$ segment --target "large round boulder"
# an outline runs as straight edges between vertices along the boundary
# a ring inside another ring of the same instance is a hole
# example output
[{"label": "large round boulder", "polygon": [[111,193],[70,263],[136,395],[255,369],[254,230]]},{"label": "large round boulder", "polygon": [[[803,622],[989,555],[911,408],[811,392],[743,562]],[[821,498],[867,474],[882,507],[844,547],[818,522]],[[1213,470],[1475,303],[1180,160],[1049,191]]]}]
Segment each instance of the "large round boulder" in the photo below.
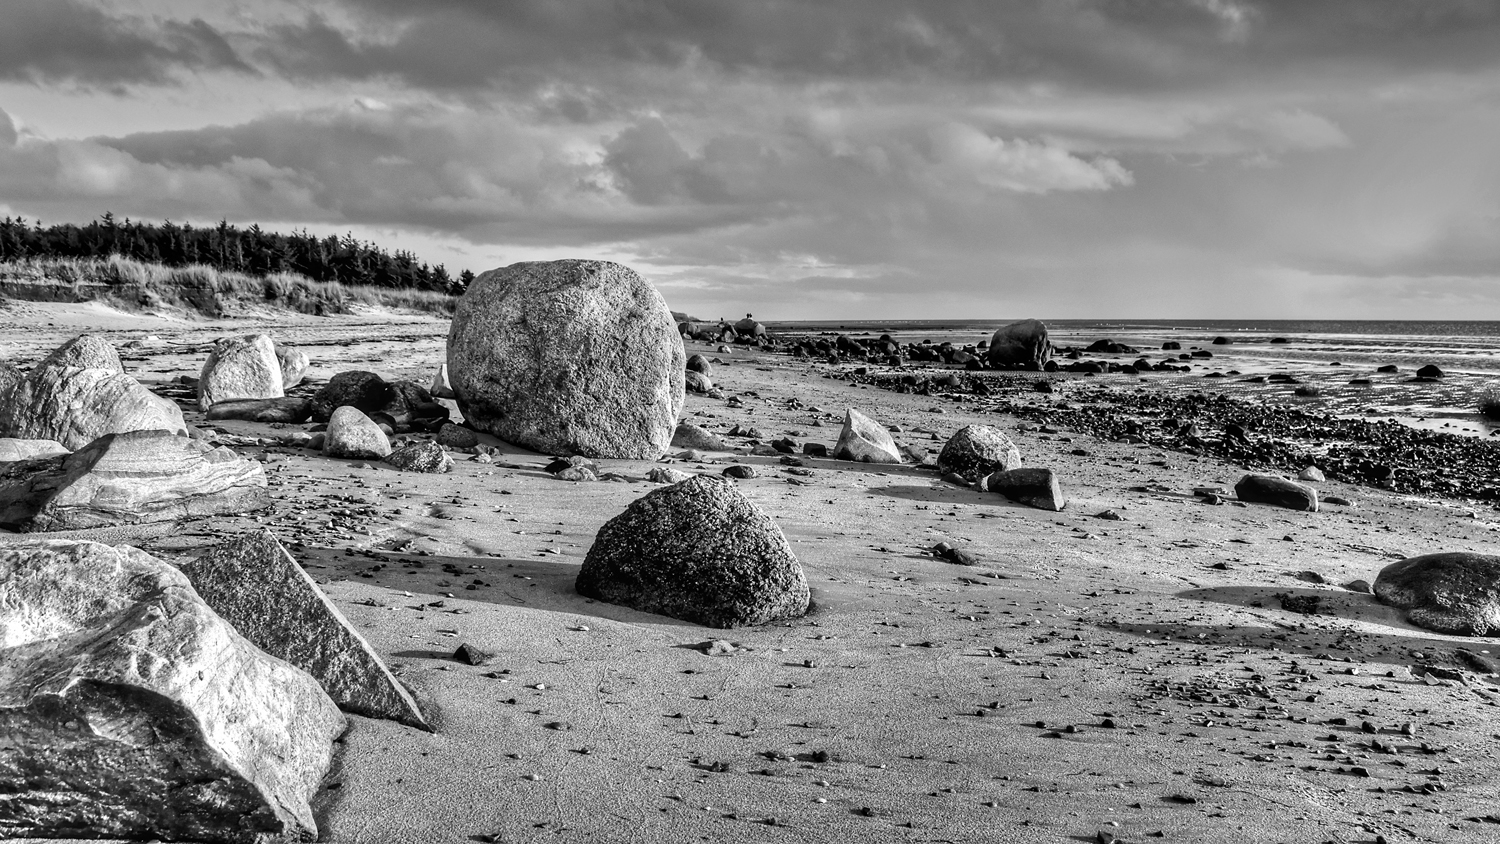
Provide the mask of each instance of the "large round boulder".
[{"label": "large round boulder", "polygon": [[1008,324],[997,329],[992,336],[987,354],[991,365],[1041,369],[1050,359],[1052,350],[1046,325],[1037,319],[1027,319]]},{"label": "large round boulder", "polygon": [[278,357],[274,341],[266,334],[253,334],[220,339],[215,344],[201,370],[197,389],[199,408],[206,411],[217,402],[250,399],[279,398],[284,395],[284,385],[282,363]]},{"label": "large round boulder", "polygon": [[994,472],[1014,469],[1021,466],[1021,459],[1018,448],[1005,433],[995,427],[987,425],[969,425],[956,432],[945,444],[937,459],[938,470],[942,473],[956,473],[971,482]]},{"label": "large round boulder", "polygon": [[648,493],[601,527],[577,577],[577,592],[603,601],[720,628],[759,624],[804,615],[811,599],[805,574],[780,529],[727,479],[702,475]]},{"label": "large round boulder", "polygon": [[1463,552],[1444,552],[1408,558],[1387,566],[1377,576],[1373,590],[1378,599],[1387,604],[1408,611],[1407,618],[1412,624],[1441,633],[1455,635],[1488,636],[1500,630],[1500,556]]},{"label": "large round boulder", "polygon": [[479,275],[456,305],[448,342],[449,377],[460,409],[469,424],[509,442],[547,453],[584,455],[599,458],[654,459],[666,452],[684,399],[686,354],[671,314],[658,292],[629,268],[605,261],[562,260],[516,264]]}]

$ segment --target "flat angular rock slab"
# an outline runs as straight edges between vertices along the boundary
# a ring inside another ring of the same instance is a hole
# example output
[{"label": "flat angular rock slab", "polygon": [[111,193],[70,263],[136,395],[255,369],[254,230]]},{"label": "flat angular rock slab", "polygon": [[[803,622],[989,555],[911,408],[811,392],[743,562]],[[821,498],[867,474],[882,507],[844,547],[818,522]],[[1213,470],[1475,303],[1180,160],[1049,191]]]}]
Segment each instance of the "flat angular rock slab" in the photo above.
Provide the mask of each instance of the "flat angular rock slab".
[{"label": "flat angular rock slab", "polygon": [[838,440],[834,450],[834,458],[860,462],[900,464],[902,460],[900,453],[888,430],[877,422],[853,408],[849,408]]},{"label": "flat angular rock slab", "polygon": [[1378,574],[1373,590],[1378,599],[1391,606],[1408,610],[1407,619],[1415,625],[1438,632],[1453,635],[1488,636],[1500,631],[1500,556],[1478,554],[1467,552],[1445,552],[1409,558],[1387,566]]},{"label": "flat angular rock slab", "polygon": [[718,628],[761,624],[806,614],[810,595],[804,572],[778,526],[726,479],[710,476],[699,476],[647,493],[600,529],[576,580],[576,590],[587,597]]},{"label": "flat angular rock slab", "polygon": [[73,455],[0,465],[0,525],[28,531],[70,530],[169,521],[184,517],[246,512],[270,507],[266,477],[260,463],[237,456],[232,450],[158,430],[106,435]]},{"label": "flat angular rock slab", "polygon": [[339,707],[349,712],[431,730],[410,692],[391,673],[383,661],[269,531],[259,530],[216,546],[181,569],[205,602],[245,637],[266,652],[311,674]]},{"label": "flat angular rock slab", "polygon": [[1013,501],[1040,509],[1060,512],[1066,505],[1066,500],[1061,490],[1057,476],[1053,469],[1030,467],[996,472],[987,476],[980,482],[984,490],[1000,494]]},{"label": "flat angular rock slab", "polygon": [[217,402],[206,411],[205,418],[210,421],[227,420],[237,420],[270,423],[296,424],[307,421],[311,416],[311,402],[308,398],[283,397],[277,398],[232,400]]},{"label": "flat angular rock slab", "polygon": [[200,409],[207,410],[218,402],[248,399],[278,398],[284,395],[284,384],[281,363],[273,340],[266,334],[253,334],[220,339],[216,342],[200,372],[197,392]]},{"label": "flat angular rock slab", "polygon": [[937,458],[937,467],[941,472],[958,474],[971,481],[998,471],[1003,471],[1021,467],[1021,459],[1018,448],[1003,431],[993,426],[983,425],[969,425],[956,432],[946,443]]},{"label": "flat angular rock slab", "polygon": [[115,373],[124,374],[124,369],[117,350],[108,340],[98,335],[84,333],[77,336],[61,345],[38,364],[38,368],[53,366],[66,366],[103,369]]},{"label": "flat angular rock slab", "polygon": [[70,451],[54,441],[29,439],[0,438],[0,463],[68,455]]},{"label": "flat angular rock slab", "polygon": [[345,718],[311,676],[255,647],[205,604],[181,572],[137,549],[55,539],[0,545],[0,656],[0,783],[0,838],[33,836],[243,842],[315,838],[316,828],[309,802],[334,759],[333,741],[347,728]]},{"label": "flat angular rock slab", "polygon": [[457,303],[448,340],[449,377],[461,412],[470,425],[506,441],[545,453],[653,461],[666,451],[685,398],[685,351],[669,308],[655,288],[626,266],[602,261],[562,260],[520,263],[480,274]]},{"label": "flat angular rock slab", "polygon": [[388,438],[375,422],[355,407],[346,405],[335,409],[328,423],[323,451],[327,456],[351,459],[382,459],[391,453],[392,449]]},{"label": "flat angular rock slab", "polygon": [[52,440],[71,450],[80,449],[106,434],[143,430],[163,430],[180,434],[186,434],[186,426],[181,412],[174,403],[151,392],[127,375],[103,369],[62,366],[39,367],[23,377],[13,371],[0,373],[0,437]]},{"label": "flat angular rock slab", "polygon": [[1290,509],[1315,512],[1318,510],[1318,493],[1313,487],[1277,476],[1251,473],[1244,476],[1235,484],[1235,494],[1241,501],[1270,504]]}]

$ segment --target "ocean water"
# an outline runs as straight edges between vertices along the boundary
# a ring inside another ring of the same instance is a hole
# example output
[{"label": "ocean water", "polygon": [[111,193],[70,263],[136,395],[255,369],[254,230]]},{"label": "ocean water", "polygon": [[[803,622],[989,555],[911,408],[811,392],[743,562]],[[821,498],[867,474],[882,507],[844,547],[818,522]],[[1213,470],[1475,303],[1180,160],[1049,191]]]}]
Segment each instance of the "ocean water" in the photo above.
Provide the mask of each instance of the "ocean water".
[{"label": "ocean water", "polygon": [[[1152,380],[1167,389],[1227,389],[1268,400],[1293,403],[1342,415],[1394,419],[1408,425],[1466,435],[1489,436],[1500,428],[1478,414],[1479,397],[1491,388],[1500,393],[1500,321],[1103,320],[1045,320],[1054,346],[1083,348],[1102,338],[1139,348],[1138,355],[1085,355],[1094,359],[1129,362],[1143,356],[1154,362],[1177,356],[1160,350],[1165,341],[1177,341],[1185,353],[1199,347],[1213,352],[1213,359],[1192,361],[1193,371],[1186,375],[1101,376],[1110,380]],[[937,320],[864,322],[810,321],[767,323],[768,331],[796,334],[846,333],[853,336],[889,334],[901,342],[925,341],[974,344],[987,339],[1003,321]],[[1322,391],[1317,397],[1297,397],[1291,385],[1250,383],[1240,379],[1273,373],[1286,373]],[[1441,382],[1415,382],[1413,372],[1427,363],[1439,366],[1447,375]],[[1222,379],[1204,379],[1210,372],[1240,372]],[[1382,365],[1397,365],[1398,374],[1376,373]],[[1370,385],[1352,385],[1350,380],[1369,378]],[[1228,345],[1213,345],[1216,336],[1231,340]]]}]

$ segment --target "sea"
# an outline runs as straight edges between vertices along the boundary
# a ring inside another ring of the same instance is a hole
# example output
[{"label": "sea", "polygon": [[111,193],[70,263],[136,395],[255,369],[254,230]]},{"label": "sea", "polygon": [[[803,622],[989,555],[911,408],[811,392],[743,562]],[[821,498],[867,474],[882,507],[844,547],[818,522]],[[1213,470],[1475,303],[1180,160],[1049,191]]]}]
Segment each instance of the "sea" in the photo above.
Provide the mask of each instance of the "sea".
[{"label": "sea", "polygon": [[[1155,363],[1198,348],[1213,352],[1212,359],[1191,361],[1192,372],[1184,375],[1104,376],[1105,381],[1151,380],[1168,389],[1226,389],[1271,401],[1283,401],[1343,416],[1387,418],[1415,427],[1470,436],[1500,435],[1500,419],[1488,420],[1479,410],[1482,399],[1492,392],[1500,406],[1500,321],[1173,320],[1045,320],[1054,346],[1083,348],[1101,338],[1139,348],[1140,354],[1114,355],[1086,354],[1091,359],[1130,362],[1143,356]],[[887,320],[883,321],[786,321],[765,323],[771,333],[873,336],[888,334],[900,342],[978,344],[1008,320]],[[1446,373],[1439,382],[1416,381],[1415,370],[1431,363]],[[1299,384],[1258,383],[1253,379],[1270,374],[1291,374]],[[1170,340],[1181,344],[1182,352],[1163,352],[1162,345]],[[1318,396],[1296,395],[1297,386],[1316,389]],[[1378,367],[1396,365],[1396,373],[1378,373]]]}]

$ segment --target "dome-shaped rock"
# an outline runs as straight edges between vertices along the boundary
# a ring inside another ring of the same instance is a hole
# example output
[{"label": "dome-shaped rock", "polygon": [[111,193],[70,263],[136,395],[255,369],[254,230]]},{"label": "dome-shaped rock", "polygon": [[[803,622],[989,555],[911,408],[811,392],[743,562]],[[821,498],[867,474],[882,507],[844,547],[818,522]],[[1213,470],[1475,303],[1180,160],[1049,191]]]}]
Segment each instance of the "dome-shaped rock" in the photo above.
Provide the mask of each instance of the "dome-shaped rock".
[{"label": "dome-shaped rock", "polygon": [[1018,448],[1001,429],[987,425],[969,425],[959,430],[947,441],[936,460],[940,473],[957,473],[971,482],[991,473],[1021,467],[1021,459]]},{"label": "dome-shaped rock", "polygon": [[987,353],[988,361],[994,366],[1018,366],[1038,369],[1050,360],[1052,349],[1046,325],[1038,319],[1026,319],[1002,326],[993,333]]},{"label": "dome-shaped rock", "polygon": [[1446,552],[1413,557],[1391,564],[1382,569],[1373,586],[1374,593],[1383,603],[1408,610],[1407,619],[1415,625],[1441,633],[1455,635],[1489,636],[1500,630],[1500,556],[1463,552]]},{"label": "dome-shaped rock", "polygon": [[279,398],[284,395],[282,363],[278,358],[274,342],[266,334],[253,334],[219,339],[201,369],[197,390],[200,409],[207,410],[217,402],[250,399]]}]

